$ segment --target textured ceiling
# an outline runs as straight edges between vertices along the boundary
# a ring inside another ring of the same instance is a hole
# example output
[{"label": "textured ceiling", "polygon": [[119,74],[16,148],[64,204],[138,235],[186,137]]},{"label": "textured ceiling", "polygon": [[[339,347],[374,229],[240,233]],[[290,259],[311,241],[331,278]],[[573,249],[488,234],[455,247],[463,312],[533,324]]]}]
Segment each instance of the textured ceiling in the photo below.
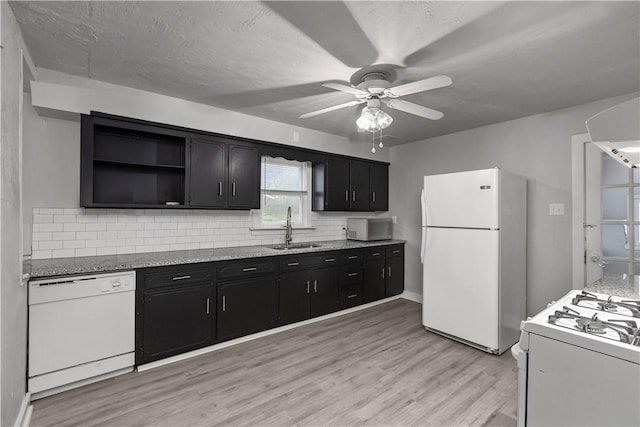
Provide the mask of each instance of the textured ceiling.
[{"label": "textured ceiling", "polygon": [[326,81],[349,83],[357,71],[382,63],[395,74],[394,86],[444,73],[453,79],[453,86],[403,97],[403,99],[445,112],[444,118],[436,122],[391,109],[394,122],[385,132],[390,146],[629,93],[640,91],[640,2],[580,2],[416,2],[131,2],[10,2],[36,66],[146,90],[357,139],[364,137],[354,129],[359,105],[300,120],[298,115],[353,100],[353,96],[321,87]]}]

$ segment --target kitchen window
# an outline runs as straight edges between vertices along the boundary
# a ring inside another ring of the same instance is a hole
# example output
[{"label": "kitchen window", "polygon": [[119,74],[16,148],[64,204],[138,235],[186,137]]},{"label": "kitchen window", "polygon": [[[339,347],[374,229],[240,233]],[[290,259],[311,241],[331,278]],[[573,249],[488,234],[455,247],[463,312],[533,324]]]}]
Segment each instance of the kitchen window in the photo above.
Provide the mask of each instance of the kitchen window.
[{"label": "kitchen window", "polygon": [[309,225],[308,217],[310,209],[309,191],[310,183],[310,167],[309,163],[264,156],[261,161],[261,207],[260,212],[261,226],[265,228],[284,226],[286,224],[287,208],[291,206],[291,218],[293,226],[304,227]]}]

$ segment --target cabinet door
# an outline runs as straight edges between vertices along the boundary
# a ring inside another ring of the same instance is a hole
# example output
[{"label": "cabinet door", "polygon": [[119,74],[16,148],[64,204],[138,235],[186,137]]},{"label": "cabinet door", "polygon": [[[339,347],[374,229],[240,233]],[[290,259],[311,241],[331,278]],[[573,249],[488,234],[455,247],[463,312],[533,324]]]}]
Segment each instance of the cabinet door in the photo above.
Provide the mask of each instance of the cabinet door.
[{"label": "cabinet door", "polygon": [[209,284],[205,286],[192,287],[166,291],[149,292],[144,295],[143,344],[143,361],[149,361],[201,347],[213,342],[214,320],[212,315],[213,293],[213,286]]},{"label": "cabinet door", "polygon": [[364,273],[363,302],[370,302],[381,299],[385,297],[385,288],[386,266],[384,257],[377,259],[373,259],[365,261]]},{"label": "cabinet door", "polygon": [[387,275],[385,292],[385,296],[390,296],[397,295],[403,292],[404,288],[404,257],[393,257],[387,259],[386,264]]},{"label": "cabinet door", "polygon": [[281,325],[287,324],[307,319],[310,314],[309,302],[311,287],[311,280],[309,271],[299,271],[281,274],[280,278],[279,313],[279,319]]},{"label": "cabinet door", "polygon": [[371,211],[388,211],[388,165],[382,164],[371,164],[369,169],[370,183],[370,193],[369,206]]},{"label": "cabinet door", "polygon": [[349,161],[349,184],[350,188],[349,195],[349,204],[350,210],[365,211],[369,211],[369,186],[369,164],[364,162],[354,161]]},{"label": "cabinet door", "polygon": [[228,160],[229,175],[227,205],[230,208],[256,209],[260,208],[260,162],[258,148],[230,144],[228,148],[229,155]]},{"label": "cabinet door", "polygon": [[311,286],[310,311],[311,317],[315,317],[333,312],[338,309],[339,293],[338,289],[339,271],[337,267],[312,270],[311,278],[312,276]]},{"label": "cabinet door", "polygon": [[278,286],[275,274],[266,276],[241,279],[222,283],[218,285],[217,323],[218,327],[218,340],[222,341],[257,332],[276,326],[278,313]]},{"label": "cabinet door", "polygon": [[191,144],[190,163],[190,203],[192,206],[213,207],[224,207],[224,192],[226,189],[225,170],[226,160],[225,153],[226,143],[205,140],[193,139]]},{"label": "cabinet door", "polygon": [[350,197],[349,192],[349,161],[345,159],[331,158],[327,161],[325,176],[325,210],[348,210]]}]

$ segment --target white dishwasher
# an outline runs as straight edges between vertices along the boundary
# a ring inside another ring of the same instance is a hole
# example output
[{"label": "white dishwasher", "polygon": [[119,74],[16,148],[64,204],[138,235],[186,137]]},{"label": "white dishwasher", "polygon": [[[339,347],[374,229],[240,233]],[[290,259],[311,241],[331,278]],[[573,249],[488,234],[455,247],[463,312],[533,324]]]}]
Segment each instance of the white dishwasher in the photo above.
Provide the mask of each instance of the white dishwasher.
[{"label": "white dishwasher", "polygon": [[30,281],[29,287],[28,389],[34,400],[66,389],[96,381],[133,370],[135,341],[135,271],[85,276],[72,276]]}]

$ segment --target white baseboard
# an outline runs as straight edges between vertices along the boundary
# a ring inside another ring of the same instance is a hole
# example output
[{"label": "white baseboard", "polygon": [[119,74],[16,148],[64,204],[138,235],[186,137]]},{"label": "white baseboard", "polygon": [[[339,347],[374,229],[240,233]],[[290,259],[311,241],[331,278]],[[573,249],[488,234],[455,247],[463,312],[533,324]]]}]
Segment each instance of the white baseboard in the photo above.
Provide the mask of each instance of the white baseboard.
[{"label": "white baseboard", "polygon": [[422,304],[423,300],[423,298],[422,294],[419,294],[414,292],[404,291],[401,295],[402,298],[412,301]]},{"label": "white baseboard", "polygon": [[137,371],[141,372],[151,369],[211,352],[215,351],[245,342],[260,338],[303,326],[324,320],[341,316],[347,314],[365,309],[381,304],[402,298],[411,299],[404,294],[414,295],[418,295],[420,303],[422,300],[419,294],[405,292],[399,295],[390,297],[369,303],[360,305],[322,316],[291,324],[271,329],[210,346],[145,364],[137,366]]},{"label": "white baseboard", "polygon": [[14,424],[14,426],[19,427],[28,427],[30,423],[31,417],[33,410],[33,406],[30,404],[31,400],[30,392],[24,395],[20,409]]}]

